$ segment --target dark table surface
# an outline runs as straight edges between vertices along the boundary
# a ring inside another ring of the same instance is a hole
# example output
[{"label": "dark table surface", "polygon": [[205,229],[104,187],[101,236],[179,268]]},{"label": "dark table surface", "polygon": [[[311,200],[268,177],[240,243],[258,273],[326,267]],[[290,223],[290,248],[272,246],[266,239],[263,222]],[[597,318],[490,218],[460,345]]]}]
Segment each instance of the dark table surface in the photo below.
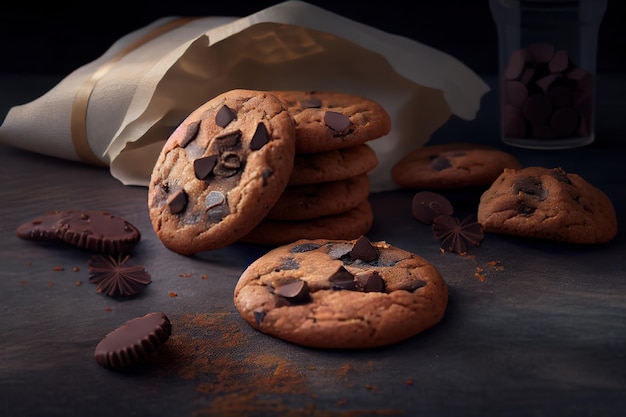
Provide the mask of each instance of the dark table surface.
[{"label": "dark table surface", "polygon": [[[371,194],[375,220],[369,239],[384,240],[423,256],[440,270],[449,287],[449,305],[442,323],[398,345],[367,351],[330,351],[303,348],[256,332],[241,319],[232,302],[234,285],[245,267],[268,249],[238,244],[189,258],[167,251],[152,231],[147,211],[147,188],[122,185],[105,170],[0,146],[0,314],[0,409],[4,416],[227,416],[252,415],[369,416],[374,415],[493,416],[623,416],[626,411],[626,179],[626,76],[618,74],[599,74],[597,140],[585,148],[557,151],[524,150],[501,145],[497,133],[497,91],[493,76],[484,76],[494,89],[486,95],[475,121],[449,120],[429,142],[477,141],[513,152],[524,165],[559,166],[576,173],[608,194],[615,206],[621,228],[611,243],[594,246],[575,246],[487,234],[481,246],[465,257],[441,252],[428,227],[412,219],[409,206],[414,191],[402,190]],[[122,215],[142,231],[142,239],[131,257],[146,267],[153,281],[139,297],[121,301],[97,293],[88,280],[87,262],[91,254],[72,247],[18,240],[15,227],[49,210],[66,208],[103,209]],[[163,311],[172,321],[173,335],[157,355],[136,368],[113,372],[96,364],[93,349],[106,334],[128,320],[153,311]],[[45,92],[61,78],[53,76],[0,75],[0,117],[13,105],[26,102]],[[479,190],[447,193],[460,214],[475,212]]]}]

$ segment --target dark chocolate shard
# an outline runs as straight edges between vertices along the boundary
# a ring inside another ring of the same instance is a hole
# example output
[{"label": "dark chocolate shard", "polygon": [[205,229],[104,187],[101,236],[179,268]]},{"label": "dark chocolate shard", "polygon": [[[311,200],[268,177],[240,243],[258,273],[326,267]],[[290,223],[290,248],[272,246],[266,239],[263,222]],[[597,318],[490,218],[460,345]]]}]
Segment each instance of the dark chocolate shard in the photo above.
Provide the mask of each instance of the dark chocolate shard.
[{"label": "dark chocolate shard", "polygon": [[428,224],[432,224],[434,218],[440,215],[452,215],[454,210],[451,202],[444,195],[429,191],[420,191],[415,194],[412,200],[411,212],[414,218],[423,223]]},{"label": "dark chocolate shard", "polygon": [[479,247],[484,235],[482,225],[476,221],[475,216],[471,215],[460,222],[458,218],[447,215],[442,215],[435,218],[433,222],[433,234],[435,238],[441,240],[441,250],[461,254],[467,253],[467,244],[472,244]]},{"label": "dark chocolate shard", "polygon": [[324,123],[331,129],[336,132],[342,133],[342,134],[347,132],[351,125],[351,122],[349,118],[343,114],[337,112],[331,111],[326,111],[324,115]]},{"label": "dark chocolate shard", "polygon": [[187,205],[188,199],[187,195],[185,191],[181,189],[177,192],[168,200],[168,204],[171,214],[176,214],[180,213],[184,211]]},{"label": "dark chocolate shard", "polygon": [[188,124],[186,128],[183,136],[180,143],[180,147],[184,148],[192,141],[196,138],[199,132],[201,121],[196,121]]},{"label": "dark chocolate shard", "polygon": [[321,245],[316,243],[304,243],[302,244],[297,244],[293,246],[290,250],[290,253],[298,253],[307,252],[318,249],[322,246]]},{"label": "dark chocolate shard", "polygon": [[237,147],[241,142],[241,138],[242,134],[240,130],[236,130],[236,131],[225,133],[214,138],[217,143],[217,145],[221,153],[226,149],[233,148]]},{"label": "dark chocolate shard", "polygon": [[523,177],[516,181],[513,190],[514,194],[518,195],[522,192],[522,197],[531,197],[536,199],[542,201],[546,199],[548,195],[548,191],[543,187],[541,179],[533,177]]},{"label": "dark chocolate shard", "polygon": [[218,191],[210,191],[205,198],[205,203],[208,209],[224,204],[224,203],[226,199],[223,193],[222,193]]},{"label": "dark chocolate shard", "polygon": [[253,313],[256,324],[259,325],[261,324],[267,314],[266,312],[260,311],[254,311],[254,313]]},{"label": "dark chocolate shard", "polygon": [[142,265],[134,265],[129,262],[129,256],[118,255],[117,257],[100,255],[93,255],[88,262],[89,282],[97,285],[96,292],[104,294],[111,297],[127,297],[136,295],[142,291],[147,285],[151,283],[151,277]]},{"label": "dark chocolate shard", "polygon": [[438,172],[452,167],[452,165],[450,161],[447,157],[443,156],[439,156],[433,159],[432,158],[430,165],[433,170]]},{"label": "dark chocolate shard", "polygon": [[310,299],[310,295],[307,282],[299,279],[295,279],[295,280],[284,283],[282,283],[275,288],[274,289],[274,293],[286,299],[292,303],[297,303],[306,302]]},{"label": "dark chocolate shard", "polygon": [[356,280],[358,283],[358,287],[361,291],[368,292],[384,292],[385,285],[384,281],[382,277],[378,271],[367,271],[357,275]]},{"label": "dark chocolate shard", "polygon": [[299,262],[295,259],[290,257],[291,258],[286,258],[284,259],[280,268],[276,270],[277,272],[281,270],[296,270],[300,268],[300,266]]},{"label": "dark chocolate shard", "polygon": [[333,290],[356,290],[357,286],[354,275],[342,266],[340,266],[337,271],[332,274],[328,279],[330,283]]},{"label": "dark chocolate shard", "polygon": [[216,115],[215,119],[215,123],[219,126],[223,128],[227,126],[230,122],[236,118],[236,114],[227,106],[223,105],[219,110]]},{"label": "dark chocolate shard", "polygon": [[159,350],[169,338],[171,334],[171,322],[163,312],[155,312],[128,321],[105,336],[96,347],[94,356],[99,365],[111,368],[122,368],[142,361]]},{"label": "dark chocolate shard", "polygon": [[212,172],[217,162],[217,156],[213,155],[211,155],[201,158],[195,159],[193,163],[194,171],[196,178],[203,180],[207,179]]},{"label": "dark chocolate shard", "polygon": [[552,169],[551,174],[554,178],[561,182],[563,182],[571,185],[572,183],[566,172],[561,168],[556,168]]},{"label": "dark chocolate shard", "polygon": [[257,127],[250,142],[250,148],[252,151],[261,149],[264,145],[268,143],[269,139],[267,129],[264,123],[260,122]]},{"label": "dark chocolate shard", "polygon": [[378,251],[365,236],[360,236],[356,241],[350,253],[350,257],[353,261],[357,259],[366,262],[371,262],[378,259]]},{"label": "dark chocolate shard", "polygon": [[322,106],[322,102],[319,98],[312,96],[310,96],[300,102],[300,104],[303,109],[310,108],[321,108]]}]

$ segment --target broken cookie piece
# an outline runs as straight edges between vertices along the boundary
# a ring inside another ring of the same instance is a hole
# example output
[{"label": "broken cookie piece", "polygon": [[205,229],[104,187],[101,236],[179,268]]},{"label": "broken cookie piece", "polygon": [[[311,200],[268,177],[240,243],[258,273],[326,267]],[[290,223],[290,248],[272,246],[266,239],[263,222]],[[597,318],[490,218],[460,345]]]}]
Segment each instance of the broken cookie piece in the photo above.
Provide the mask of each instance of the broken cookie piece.
[{"label": "broken cookie piece", "polygon": [[528,167],[521,169],[506,169],[481,196],[478,211],[478,221],[486,231],[517,236],[551,240],[576,244],[595,244],[608,242],[617,235],[617,218],[612,202],[606,194],[576,174],[565,172],[562,168]]}]

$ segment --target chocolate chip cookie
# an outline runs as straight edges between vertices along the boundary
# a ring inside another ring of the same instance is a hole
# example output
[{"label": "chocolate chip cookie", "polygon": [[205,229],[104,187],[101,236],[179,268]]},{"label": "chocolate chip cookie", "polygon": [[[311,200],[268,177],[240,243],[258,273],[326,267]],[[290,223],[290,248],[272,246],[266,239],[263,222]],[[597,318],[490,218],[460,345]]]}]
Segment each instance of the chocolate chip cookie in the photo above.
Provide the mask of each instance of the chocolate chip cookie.
[{"label": "chocolate chip cookie", "polygon": [[361,144],[342,149],[323,152],[304,154],[296,154],[295,157],[294,167],[289,181],[289,185],[304,185],[315,184],[345,179],[372,171],[378,164],[378,158],[374,150],[366,144]]},{"label": "chocolate chip cookie", "polygon": [[566,172],[560,168],[528,167],[520,170],[506,169],[482,195],[478,209],[478,220],[483,226],[485,231],[525,237],[530,237],[579,244],[591,244],[608,242],[617,235],[617,220],[612,202],[606,194],[576,174]]},{"label": "chocolate chip cookie", "polygon": [[328,239],[354,239],[366,233],[371,229],[373,222],[373,211],[369,200],[365,199],[355,208],[339,214],[298,221],[288,221],[265,219],[250,232],[240,240],[243,242],[269,246],[276,246],[290,243],[302,238],[311,239],[323,238]]},{"label": "chocolate chip cookie", "polygon": [[268,93],[249,90],[231,90],[212,99],[191,113],[172,134],[164,145],[153,170],[149,186],[148,205],[153,228],[165,246],[180,254],[187,255],[223,247],[234,242],[254,228],[266,215],[282,194],[288,182],[293,166],[295,151],[295,124],[280,100]]},{"label": "chocolate chip cookie", "polygon": [[437,324],[444,316],[448,300],[447,286],[437,269],[423,258],[384,242],[371,242],[364,236],[354,240],[302,240],[274,249],[255,261],[242,273],[234,292],[234,303],[243,318],[253,327],[263,333],[307,347],[338,349],[363,349],[393,344],[409,338]]},{"label": "chocolate chip cookie", "polygon": [[265,218],[275,220],[307,220],[325,216],[341,214],[356,207],[369,196],[369,179],[365,173],[351,178],[312,185],[288,186]]},{"label": "chocolate chip cookie", "polygon": [[377,139],[388,134],[391,128],[391,120],[389,115],[381,105],[370,99],[355,94],[336,92],[290,91],[271,91],[270,93],[279,98],[284,104],[295,122],[296,128],[296,153],[314,153],[345,148]]},{"label": "chocolate chip cookie", "polygon": [[488,186],[501,174],[504,168],[521,168],[520,162],[512,155],[503,151],[483,145],[468,143],[451,143],[447,144],[424,146],[409,153],[402,158],[392,167],[391,176],[395,183],[404,188],[432,190],[453,189],[467,187]]}]

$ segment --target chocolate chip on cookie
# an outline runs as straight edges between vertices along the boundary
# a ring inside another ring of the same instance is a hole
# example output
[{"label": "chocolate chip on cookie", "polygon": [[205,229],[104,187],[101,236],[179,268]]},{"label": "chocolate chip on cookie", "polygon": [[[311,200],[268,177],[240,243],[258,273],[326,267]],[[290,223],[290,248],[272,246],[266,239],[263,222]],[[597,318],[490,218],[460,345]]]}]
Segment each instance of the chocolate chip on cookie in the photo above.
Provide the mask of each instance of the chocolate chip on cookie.
[{"label": "chocolate chip on cookie", "polygon": [[282,101],[295,122],[296,128],[296,153],[301,154],[314,153],[346,148],[377,139],[388,134],[391,128],[391,120],[389,115],[381,105],[370,99],[355,94],[335,92],[297,91],[270,91]]},{"label": "chocolate chip on cookie", "polygon": [[253,262],[242,274],[235,288],[234,303],[242,317],[252,326],[263,333],[295,343],[316,348],[361,349],[393,344],[414,336],[438,323],[446,310],[448,297],[447,286],[436,268],[421,257],[383,242],[370,242],[365,236],[352,240],[303,239],[274,249]]},{"label": "chocolate chip on cookie", "polygon": [[148,205],[153,228],[165,246],[178,253],[186,255],[219,248],[235,242],[253,229],[267,214],[282,194],[289,180],[293,167],[295,152],[295,125],[282,102],[271,94],[250,90],[230,90],[210,100],[191,113],[172,134],[165,144],[153,169],[149,186]]}]

